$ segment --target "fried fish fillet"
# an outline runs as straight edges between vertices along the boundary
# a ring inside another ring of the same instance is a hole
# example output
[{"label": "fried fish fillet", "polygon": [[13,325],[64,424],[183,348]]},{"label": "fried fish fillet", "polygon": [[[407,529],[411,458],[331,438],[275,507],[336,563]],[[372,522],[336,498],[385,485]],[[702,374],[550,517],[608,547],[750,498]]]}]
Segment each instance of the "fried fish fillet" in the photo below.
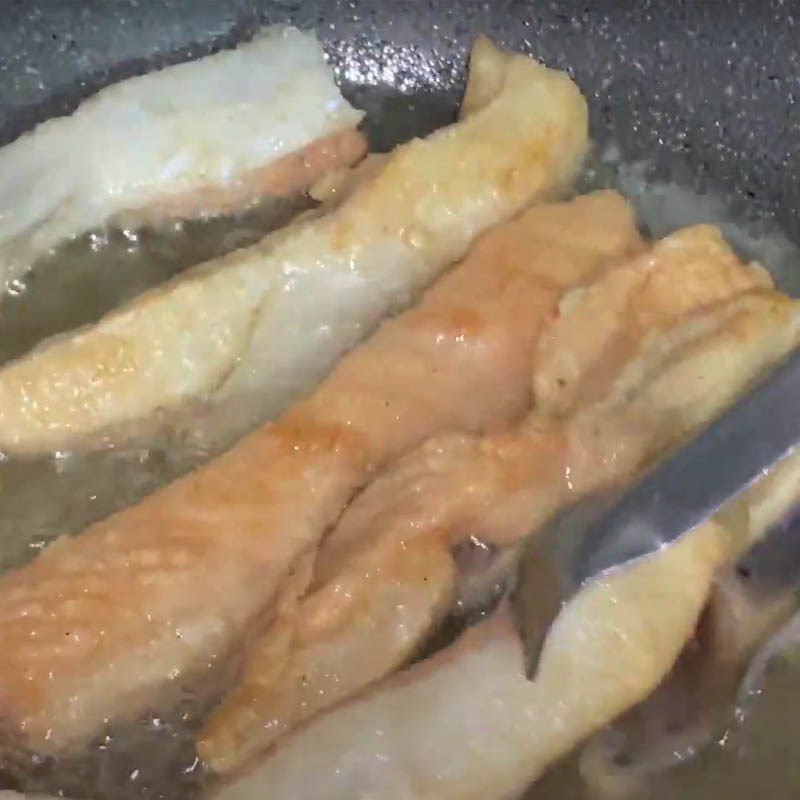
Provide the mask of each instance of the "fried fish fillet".
[{"label": "fried fish fillet", "polygon": [[340,800],[378,796],[384,800],[504,800],[520,796],[548,765],[602,725],[647,695],[670,667],[694,627],[722,554],[715,529],[693,536],[607,582],[588,587],[568,605],[545,644],[536,683],[524,676],[521,648],[511,619],[502,611],[450,647],[377,685],[362,697],[329,712],[293,735],[268,757],[212,793],[213,800],[304,800]]},{"label": "fried fish fillet", "polygon": [[536,336],[545,319],[553,314],[562,291],[642,247],[632,213],[619,195],[603,192],[562,204],[535,208],[483,237],[463,262],[431,288],[416,307],[383,324],[373,337],[345,357],[316,391],[273,424],[266,425],[214,461],[77,536],[56,541],[31,563],[0,577],[0,637],[7,647],[0,665],[0,717],[24,734],[33,748],[54,748],[89,737],[105,720],[137,713],[144,705],[156,703],[162,690],[175,691],[225,657],[255,617],[270,613],[271,602],[305,553],[312,556],[325,529],[334,522],[353,492],[380,466],[444,427],[485,431],[506,425],[523,413],[530,403],[529,371]]},{"label": "fried fish fillet", "polygon": [[[220,789],[214,800],[246,800],[265,795],[278,800],[312,796],[321,800],[360,797],[479,800],[519,797],[550,763],[569,752],[579,742],[649,695],[669,672],[694,630],[712,589],[715,574],[761,536],[778,505],[786,509],[800,494],[796,455],[758,486],[671,546],[589,583],[562,609],[545,641],[535,682],[525,679],[519,640],[503,610],[453,646],[370,689],[363,696],[324,714],[283,741],[272,754]],[[623,469],[594,459],[594,487],[608,478],[624,479],[633,461],[632,452],[665,446],[720,411],[754,379],[800,343],[800,304],[772,291],[755,288],[673,320],[645,342],[629,364],[623,364],[604,396],[574,415],[582,421],[560,439],[576,447],[578,461],[590,452],[619,457],[629,465]],[[539,497],[546,498],[549,470],[543,461],[552,451],[532,448],[527,455],[540,461],[536,471],[518,462],[494,487],[481,514],[472,516],[466,529],[463,517],[451,517],[453,534],[474,531],[510,544],[513,515],[541,520],[537,506],[514,499],[525,482],[539,484]],[[425,536],[425,529],[397,537],[408,545]],[[553,433],[543,425],[537,436]]]},{"label": "fried fish fillet", "polygon": [[335,208],[299,221],[247,248],[197,267],[144,294],[90,326],[46,341],[25,357],[0,369],[0,449],[20,451],[63,449],[80,442],[81,437],[201,398],[244,398],[257,405],[259,419],[273,417],[300,391],[307,389],[386,314],[397,311],[458,258],[483,230],[516,214],[529,203],[558,194],[571,184],[587,146],[587,109],[580,91],[564,73],[550,70],[524,56],[502,52],[482,38],[475,47],[466,105],[458,123],[398,147]]},{"label": "fried fish fillet", "polygon": [[265,195],[284,196],[300,192],[328,171],[350,163],[362,156],[366,145],[355,129],[363,115],[342,98],[316,37],[288,26],[265,27],[249,42],[201,59],[169,67],[110,86],[83,102],[73,114],[48,120],[0,150],[0,285],[23,276],[36,259],[61,242],[109,222],[127,225],[231,212]]},{"label": "fried fish fillet", "polygon": [[[283,670],[268,667],[277,655],[269,634],[253,647],[239,685],[216,710],[200,736],[199,749],[208,764],[221,772],[235,767],[303,719],[384,675],[378,667],[392,662],[386,650],[387,632],[373,644],[381,649],[381,660],[362,657],[357,670],[342,661],[335,693],[314,692],[314,656],[336,651],[336,641],[361,633],[365,652],[372,637],[360,614],[369,593],[373,608],[377,606],[375,576],[381,569],[390,575],[405,546],[426,535],[448,536],[453,544],[467,536],[508,548],[563,505],[589,491],[629,479],[641,466],[722,409],[740,391],[752,363],[772,352],[784,353],[794,340],[796,305],[768,289],[771,279],[761,267],[742,265],[714,228],[702,226],[679,231],[627,265],[607,272],[588,287],[577,289],[563,298],[560,317],[545,329],[538,341],[534,385],[553,389],[553,397],[537,392],[534,413],[511,430],[484,436],[449,433],[435,437],[394,464],[353,501],[323,545],[315,564],[315,590],[295,614],[300,621],[323,601],[337,607],[336,625],[318,628],[316,641],[303,636],[281,655]],[[439,606],[420,613],[420,634],[428,633],[442,613]],[[405,639],[395,654],[394,665],[400,665],[416,644]],[[316,700],[292,706],[286,699],[308,695]],[[354,610],[348,625],[338,606]],[[392,611],[383,607],[379,615],[386,620]],[[294,661],[305,665],[302,671],[292,670]],[[709,359],[706,352],[713,346],[717,358]]]}]

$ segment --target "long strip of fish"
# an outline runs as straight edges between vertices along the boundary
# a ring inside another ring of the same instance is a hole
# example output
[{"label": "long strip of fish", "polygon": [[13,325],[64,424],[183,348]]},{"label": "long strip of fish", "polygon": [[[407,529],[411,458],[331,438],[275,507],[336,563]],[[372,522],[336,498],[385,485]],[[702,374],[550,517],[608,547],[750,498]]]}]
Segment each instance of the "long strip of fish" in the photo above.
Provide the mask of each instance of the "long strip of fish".
[{"label": "long strip of fish", "polygon": [[[696,226],[676,232],[624,267],[609,271],[589,286],[565,294],[559,314],[537,340],[533,362],[534,412],[516,428],[488,437],[451,433],[432,438],[379,476],[348,508],[316,560],[317,579],[322,582],[346,560],[349,553],[371,545],[379,531],[401,539],[427,530],[468,529],[477,537],[500,546],[512,543],[565,502],[597,488],[598,466],[604,467],[606,480],[627,475],[640,458],[637,437],[646,437],[654,454],[669,440],[693,429],[741,391],[730,370],[748,352],[737,336],[754,346],[784,349],[793,342],[795,305],[787,297],[773,291],[770,275],[758,264],[743,265],[713,226]],[[703,371],[694,376],[687,353],[695,341],[702,342],[717,328],[722,338],[717,362],[700,361]],[[685,369],[671,383],[658,376],[676,364]],[[654,430],[655,421],[670,407],[674,410],[667,422]],[[660,396],[654,400],[649,382],[657,379]],[[499,494],[507,498],[504,504],[493,501]],[[759,333],[759,325],[773,334]]]},{"label": "long strip of fish", "polygon": [[358,159],[366,149],[363,138],[355,129],[363,115],[342,98],[315,36],[290,27],[277,26],[263,29],[249,43],[194,61],[172,66],[107,87],[81,104],[72,115],[48,120],[0,150],[0,285],[21,277],[37,259],[63,241],[110,222],[129,226],[172,218],[182,219],[234,211],[264,196],[287,196],[304,190],[325,173]]},{"label": "long strip of fish", "polygon": [[[398,432],[404,438],[390,449],[401,453],[409,441],[410,425],[432,429],[451,428],[456,416],[482,414],[487,404],[514,402],[507,413],[493,414],[491,428],[506,424],[521,414],[530,397],[527,391],[534,342],[540,326],[555,313],[561,291],[596,275],[598,260],[618,253],[621,261],[641,247],[629,210],[617,194],[602,192],[569,203],[534,209],[486,236],[459,267],[443,279],[405,319],[391,362],[384,330],[370,344],[381,365],[372,366],[356,351],[351,364],[341,366],[363,390],[340,393],[334,413],[340,415],[355,407],[372,432],[392,433],[390,418],[400,412],[407,423]],[[417,573],[403,567],[401,580],[389,562],[369,556],[380,591],[351,594],[343,587],[324,593],[278,622],[252,649],[240,688],[227,701],[219,727],[207,728],[200,746],[204,758],[218,770],[228,770],[297,721],[332,703],[402,662],[439,617],[435,608],[449,608],[453,580],[449,571],[430,571],[424,559],[413,559]],[[346,677],[333,663],[341,664],[342,648],[331,647],[324,670],[318,658],[331,631],[341,630],[345,639],[356,620],[379,616],[382,608],[392,615],[360,629],[362,651],[378,657],[356,659],[358,668],[348,668]],[[431,353],[430,345],[443,335],[452,320],[455,349],[444,363],[428,354],[421,363],[408,355]],[[409,583],[425,583],[434,608],[421,603],[393,602],[392,597],[406,598]],[[381,391],[363,392],[365,375],[380,375]],[[315,678],[325,681],[325,674],[337,675],[335,683],[322,691]],[[516,366],[502,377],[497,368],[512,357]],[[381,642],[382,631],[391,631],[392,644]],[[263,669],[263,664],[281,662],[281,669]],[[469,428],[487,427],[475,419]],[[432,546],[432,563],[436,563],[437,546]],[[309,652],[302,647],[303,640],[311,643]],[[462,357],[472,350],[469,363]],[[265,725],[264,709],[271,712]],[[276,701],[284,711],[275,712]]]},{"label": "long strip of fish", "polygon": [[[723,329],[716,347],[721,356],[728,341],[739,360],[762,357],[762,349],[751,352],[736,339],[746,331],[748,344],[785,351],[795,336],[790,320],[797,313],[791,301],[763,293],[772,283],[762,267],[744,267],[713,228],[698,227],[676,233],[627,266],[609,271],[587,288],[576,289],[561,302],[562,313],[539,337],[536,377],[540,383],[558,385],[565,394],[591,375],[595,396],[584,391],[580,412],[563,419],[559,403],[537,404],[530,417],[509,431],[487,436],[443,434],[399,460],[353,501],[323,545],[315,565],[316,589],[297,610],[298,628],[309,632],[277,649],[273,637],[281,636],[281,626],[252,647],[238,686],[213,714],[199,738],[199,753],[217,772],[234,769],[302,720],[385,675],[386,665],[398,667],[441,617],[441,601],[417,609],[418,622],[411,637],[404,607],[394,605],[396,636],[382,626],[379,636],[364,620],[365,605],[385,622],[392,617],[392,591],[404,546],[427,535],[450,537],[452,545],[469,533],[486,544],[512,545],[560,506],[583,493],[615,481],[626,480],[648,459],[721,409],[742,386],[741,375],[720,358],[721,377],[707,367],[708,357],[701,348],[699,359],[707,381],[691,381],[697,362],[685,354],[693,339],[705,344],[717,325]],[[343,658],[335,666],[329,654],[354,649],[352,638],[361,638],[362,654],[355,668]],[[571,360],[589,330],[605,345],[590,351],[577,364]],[[691,315],[719,305],[726,309],[720,320],[715,313],[692,320]],[[764,335],[758,325],[774,327],[774,336]],[[382,592],[375,587],[383,573],[386,585]],[[321,625],[318,608],[330,610]],[[565,364],[573,368],[567,382]]]},{"label": "long strip of fish", "polygon": [[[559,614],[545,642],[534,683],[524,677],[520,643],[504,610],[449,648],[376,686],[361,698],[328,713],[290,737],[273,754],[219,790],[214,800],[248,800],[268,794],[274,800],[373,797],[402,800],[482,800],[518,797],[554,760],[649,695],[667,674],[692,635],[712,588],[715,573],[755,541],[764,529],[754,524],[732,525],[725,508],[717,517],[693,530],[675,544],[587,585]],[[739,390],[800,340],[799,305],[783,298],[792,310],[764,307],[745,325],[735,314],[727,325],[720,310],[705,312],[724,324],[691,344],[682,355],[680,345],[673,351],[676,361],[664,376],[698,380],[707,366],[710,379],[718,375],[728,387],[715,393],[719,401],[731,387]],[[650,401],[658,404],[666,382],[657,377],[646,385]],[[661,414],[669,416],[669,399],[661,404]],[[673,399],[689,384],[678,381]],[[756,505],[764,501],[754,493],[748,499]],[[783,328],[783,336],[775,336],[774,327]]]},{"label": "long strip of fish", "polygon": [[[0,716],[23,732],[33,747],[54,748],[92,734],[107,719],[134,714],[145,704],[157,703],[160,689],[175,691],[226,655],[249,622],[269,608],[287,573],[303,554],[313,554],[323,533],[374,470],[443,427],[485,431],[507,425],[524,413],[530,402],[530,367],[536,336],[544,320],[554,313],[563,288],[586,279],[642,247],[631,210],[616,193],[600,193],[563,204],[533,208],[514,221],[487,234],[459,266],[430,288],[416,307],[383,324],[373,337],[347,355],[311,396],[207,465],[78,536],[56,541],[31,563],[0,577],[0,638],[8,645],[0,666]],[[294,591],[303,594],[308,581]]]},{"label": "long strip of fish", "polygon": [[645,697],[668,670],[691,635],[716,570],[723,561],[715,530],[703,531],[625,573],[585,591],[571,602],[544,646],[538,681],[531,683],[524,676],[520,644],[512,622],[503,612],[467,634],[455,645],[393,677],[358,700],[334,710],[291,737],[275,753],[212,795],[214,800],[253,800],[267,796],[272,800],[339,800],[377,797],[388,800],[508,800],[519,796],[550,764],[590,734]]},{"label": "long strip of fish", "polygon": [[533,201],[552,196],[570,186],[588,143],[586,100],[565,73],[549,70],[524,56],[504,53],[482,38],[474,48],[470,77],[460,122],[399,147],[332,212],[291,225],[250,248],[199,267],[144,295],[88,328],[44,343],[28,356],[0,370],[0,450],[64,449],[72,439],[210,394],[257,398],[262,419],[276,414],[299,391],[310,387],[344,351],[369,332],[384,315],[398,310],[460,256],[481,231],[512,216]]}]

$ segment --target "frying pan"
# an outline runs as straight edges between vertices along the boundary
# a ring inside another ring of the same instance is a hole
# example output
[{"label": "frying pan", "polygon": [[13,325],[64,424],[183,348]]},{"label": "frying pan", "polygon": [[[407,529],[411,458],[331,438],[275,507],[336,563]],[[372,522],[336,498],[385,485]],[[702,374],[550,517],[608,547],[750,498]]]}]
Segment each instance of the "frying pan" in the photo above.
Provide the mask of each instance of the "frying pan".
[{"label": "frying pan", "polygon": [[[152,0],[4,0],[0,46],[0,145],[46,118],[71,111],[85,97],[107,84],[159,66],[207,54],[244,38],[262,24],[284,22],[315,29],[325,45],[347,94],[370,113],[369,132],[373,148],[381,149],[452,120],[462,88],[466,55],[475,33],[482,32],[508,47],[526,52],[573,75],[589,99],[593,133],[600,143],[615,142],[627,162],[646,157],[654,175],[677,176],[694,190],[726,197],[732,206],[746,207],[748,215],[777,224],[797,244],[800,238],[800,0],[593,0],[488,0],[298,0]],[[800,273],[777,275],[784,288],[800,290]]]}]

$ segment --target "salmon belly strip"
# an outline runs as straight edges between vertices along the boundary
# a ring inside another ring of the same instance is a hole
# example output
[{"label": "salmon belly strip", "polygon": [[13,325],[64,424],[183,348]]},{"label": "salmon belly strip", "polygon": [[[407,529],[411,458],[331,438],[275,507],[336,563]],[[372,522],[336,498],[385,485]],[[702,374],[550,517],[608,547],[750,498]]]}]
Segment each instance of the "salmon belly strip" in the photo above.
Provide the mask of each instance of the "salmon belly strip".
[{"label": "salmon belly strip", "polygon": [[600,192],[565,204],[535,208],[484,237],[460,265],[427,292],[418,306],[385,323],[369,341],[349,354],[311,396],[276,421],[249,435],[223,456],[75,537],[58,540],[32,562],[0,578],[0,637],[7,653],[0,665],[0,712],[36,748],[53,748],[90,737],[106,719],[130,715],[159,700],[161,690],[179,688],[223,659],[254,617],[265,612],[304,554],[314,551],[322,534],[372,471],[434,432],[447,427],[486,430],[507,424],[524,412],[530,400],[529,373],[535,336],[545,318],[553,314],[561,291],[641,247],[630,209],[618,195]]},{"label": "salmon belly strip", "polygon": [[575,84],[563,73],[549,69],[524,56],[503,52],[482,38],[474,48],[467,91],[458,122],[395,148],[337,204],[326,206],[269,235],[256,244],[188,270],[109,313],[93,325],[45,340],[27,355],[0,368],[0,450],[24,452],[84,447],[87,436],[114,435],[118,428],[205,401],[237,408],[236,415],[253,417],[250,427],[283,411],[294,397],[313,388],[341,355],[371,332],[384,316],[402,310],[463,254],[485,229],[509,219],[533,202],[556,198],[570,186],[585,153],[588,135],[586,102]]},{"label": "salmon belly strip", "polygon": [[[297,638],[278,649],[270,634],[252,648],[239,684],[212,715],[200,737],[200,753],[215,770],[228,771],[267,746],[301,720],[355,692],[403,662],[443,615],[441,599],[432,597],[429,608],[419,607],[410,626],[401,583],[395,576],[410,544],[429,536],[432,554],[469,536],[502,548],[512,546],[560,507],[594,489],[630,479],[643,464],[720,411],[746,383],[761,362],[785,353],[797,337],[796,304],[770,290],[771,282],[763,268],[742,266],[714,228],[699,226],[676,233],[627,265],[606,272],[589,286],[573,290],[562,299],[560,314],[544,328],[536,345],[534,386],[553,387],[553,396],[537,392],[533,413],[509,430],[486,435],[447,433],[436,436],[392,465],[354,500],[324,543],[315,563],[315,589],[296,611]],[[378,631],[364,621],[366,607],[385,621],[394,608],[396,636],[383,625]],[[330,653],[353,651],[352,637],[361,636],[361,658],[332,664]],[[418,569],[418,580],[430,584],[432,577]],[[377,589],[381,573],[386,589]],[[272,637],[283,635],[279,624]]]},{"label": "salmon belly strip", "polygon": [[21,277],[39,257],[62,242],[108,222],[125,226],[233,212],[265,196],[281,197],[303,191],[326,172],[348,164],[362,156],[366,145],[355,129],[364,115],[343,99],[315,35],[280,25],[260,30],[251,41],[213,55],[132,78],[106,88],[84,101],[72,115],[50,119],[0,150],[0,284]]},{"label": "salmon belly strip", "polygon": [[[600,191],[568,203],[532,209],[513,222],[491,232],[475,246],[466,260],[429,291],[418,307],[384,326],[369,343],[347,357],[322,388],[335,381],[340,388],[316,405],[315,420],[349,420],[349,430],[368,430],[383,439],[381,455],[372,458],[372,468],[384,464],[432,431],[463,426],[473,431],[502,427],[518,417],[530,404],[530,368],[537,331],[556,311],[558,299],[566,288],[591,279],[604,264],[615,264],[643,248],[629,209],[619,195]],[[240,687],[222,708],[220,729],[207,728],[200,752],[219,770],[227,769],[261,747],[260,738],[272,739],[298,720],[311,714],[391,668],[409,654],[438,615],[422,603],[395,602],[423,586],[434,607],[449,608],[452,570],[434,570],[442,547],[430,543],[430,560],[416,557],[417,572],[404,568],[399,579],[387,562],[380,598],[366,591],[357,594],[366,604],[359,612],[346,602],[347,592],[341,588],[316,599],[314,614],[306,603],[299,614],[284,615],[261,642],[256,641]],[[290,650],[300,650],[299,641],[325,639],[323,632],[344,624],[346,631],[358,626],[356,619],[372,620],[371,610],[402,607],[402,635],[394,638],[398,620],[366,625],[374,633],[361,658],[342,660],[347,647],[330,648],[328,668],[306,663],[302,655],[276,672],[272,666]],[[323,679],[327,673],[338,677],[323,693],[305,671],[306,665]],[[266,727],[261,712],[266,705],[274,713],[273,702],[280,702],[287,710]],[[377,644],[383,630],[392,631],[393,643]],[[380,652],[387,654],[387,662],[370,658]]]},{"label": "salmon belly strip", "polygon": [[[752,382],[800,343],[800,304],[773,290],[763,269],[741,265],[713,228],[697,227],[669,237],[629,267],[606,272],[593,285],[564,298],[561,315],[539,337],[536,374],[535,382],[563,390],[506,432],[481,436],[439,436],[394,464],[349,506],[318,557],[316,581],[323,582],[297,612],[305,624],[289,662],[305,660],[306,675],[320,686],[345,684],[354,692],[350,671],[363,675],[363,664],[338,664],[339,674],[316,675],[314,656],[324,665],[326,656],[361,633],[361,662],[369,662],[369,643],[379,643],[361,615],[326,627],[314,622],[321,595],[333,599],[341,586],[351,609],[364,609],[363,589],[379,599],[376,574],[391,586],[404,560],[411,562],[427,539],[433,553],[448,534],[453,543],[468,534],[511,547],[559,507],[593,489],[628,481],[640,467],[722,411]],[[665,676],[693,632],[717,571],[749,546],[800,494],[799,459],[794,453],[740,499],[674,545],[588,585],[561,611],[545,643],[535,682],[524,678],[519,641],[503,614],[451,648],[372,688],[361,698],[333,709],[286,739],[272,754],[221,789],[217,798],[246,800],[268,789],[270,798],[325,798],[370,797],[479,799],[517,797],[551,762],[648,695]],[[271,693],[262,692],[262,728],[280,720],[285,731],[299,715],[286,696],[313,697],[315,685],[296,688],[294,671],[273,671]],[[227,770],[241,761],[221,732],[234,716],[238,691],[218,710],[201,739],[212,763]],[[263,746],[276,736],[251,726],[238,728],[239,744],[249,734]],[[596,391],[584,402],[564,374],[583,385],[588,374]],[[597,337],[582,352],[573,337],[591,331]],[[392,611],[377,600],[376,619],[390,619]],[[323,636],[310,642],[306,634],[316,626]],[[390,631],[383,630],[380,645],[393,641]],[[429,606],[439,614],[440,598],[432,598]]]},{"label": "salmon belly strip", "polygon": [[[773,289],[770,277],[760,265],[743,265],[712,226],[697,226],[676,232],[625,266],[606,272],[590,285],[567,293],[536,343],[533,360],[533,411],[513,428],[490,435],[446,433],[431,439],[380,474],[350,505],[316,559],[316,581],[323,583],[352,555],[388,533],[397,540],[440,529],[467,530],[484,541],[501,547],[513,543],[562,505],[609,481],[626,478],[639,463],[693,430],[733,398],[752,370],[747,358],[763,357],[763,349],[774,348],[779,355],[793,342],[796,304]],[[720,357],[715,363],[705,352],[713,346]],[[700,355],[690,359],[692,346]]]},{"label": "salmon belly strip", "polygon": [[527,787],[551,764],[587,736],[647,695],[670,667],[692,633],[724,553],[715,531],[695,531],[689,539],[603,584],[589,587],[571,602],[546,643],[535,683],[526,679],[518,635],[505,608],[468,633],[454,645],[396,675],[350,703],[334,709],[295,733],[267,759],[255,764],[211,794],[212,800],[347,800],[370,797],[385,800],[508,800],[522,796]]}]

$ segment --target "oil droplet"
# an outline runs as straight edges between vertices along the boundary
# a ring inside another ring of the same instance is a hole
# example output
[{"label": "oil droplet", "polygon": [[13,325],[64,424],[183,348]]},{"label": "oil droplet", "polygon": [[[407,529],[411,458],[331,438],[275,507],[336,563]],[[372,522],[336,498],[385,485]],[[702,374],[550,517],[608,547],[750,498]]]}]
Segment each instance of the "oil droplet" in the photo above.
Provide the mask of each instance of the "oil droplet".
[{"label": "oil droplet", "polygon": [[430,237],[427,231],[422,226],[409,226],[403,230],[401,237],[402,241],[409,246],[415,249],[423,249],[427,244]]},{"label": "oil droplet", "polygon": [[9,281],[7,285],[7,291],[10,296],[14,297],[18,297],[24,294],[27,289],[27,284],[19,278],[16,278]]}]

